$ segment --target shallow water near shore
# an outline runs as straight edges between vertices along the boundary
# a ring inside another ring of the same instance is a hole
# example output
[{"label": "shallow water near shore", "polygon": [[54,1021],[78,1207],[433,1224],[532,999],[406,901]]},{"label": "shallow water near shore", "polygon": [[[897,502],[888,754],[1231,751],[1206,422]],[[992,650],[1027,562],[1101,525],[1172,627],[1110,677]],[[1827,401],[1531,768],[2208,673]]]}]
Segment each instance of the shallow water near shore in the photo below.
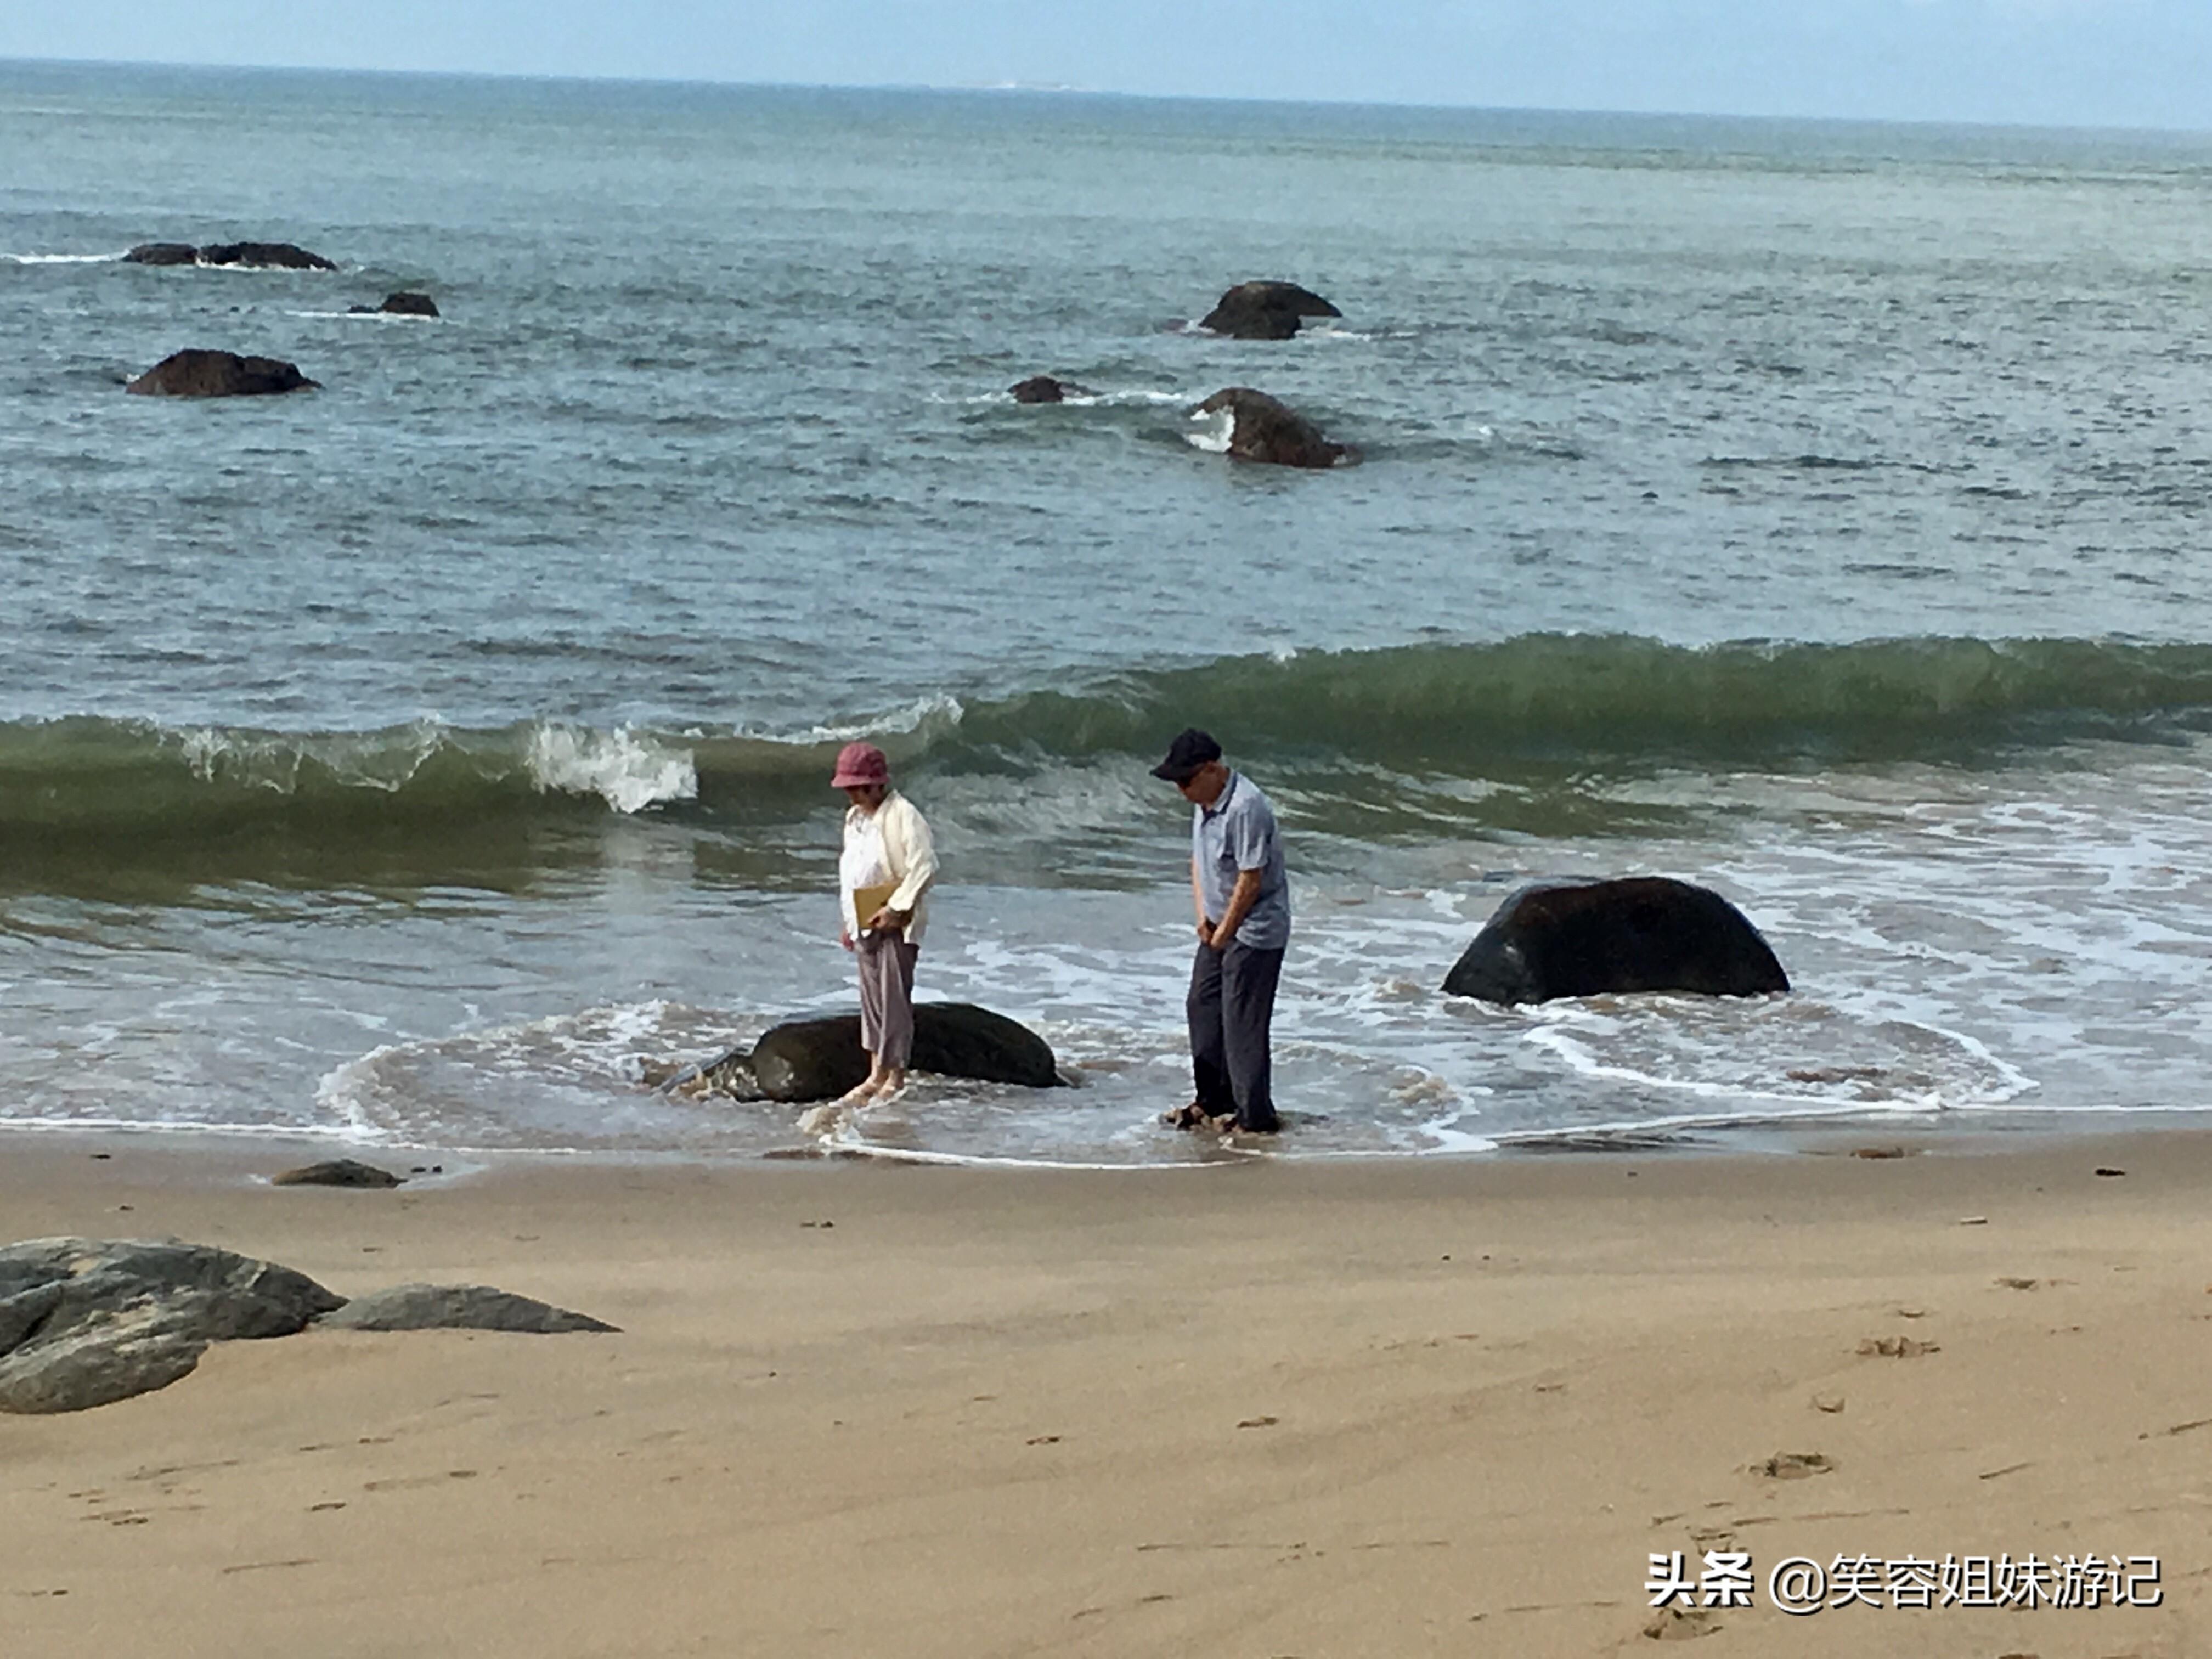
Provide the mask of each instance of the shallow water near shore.
[{"label": "shallow water near shore", "polygon": [[[1141,1165],[1224,1156],[1153,1121],[1188,1095],[1180,1020],[1188,942],[1182,808],[1144,769],[1182,724],[1212,726],[1284,813],[1298,921],[1278,1017],[1279,1156],[1453,1154],[1510,1146],[1737,1144],[1814,1126],[2101,1128],[2201,1110],[2212,653],[2200,598],[2212,479],[2212,139],[2174,137],[0,64],[0,337],[11,484],[0,518],[0,1126],[200,1128],[435,1148],[742,1158],[798,1144],[792,1109],[653,1095],[642,1062],[709,1055],[789,1015],[851,1006],[834,922],[835,746],[870,734],[937,827],[945,864],[921,994],[987,1003],[1046,1033],[1077,1086],[1038,1096],[927,1079],[842,1137],[884,1155]],[[1620,997],[1509,1012],[1443,997],[1443,974],[1495,904],[1527,879],[1649,871],[1716,885],[1767,933],[1796,988],[1759,1002]],[[1235,467],[1193,443],[1188,406],[1234,383],[1281,395],[1367,457],[1326,476]],[[210,405],[122,398],[119,381],[187,343],[294,358],[323,391]],[[1287,343],[1218,341],[1188,327],[1232,280],[1296,278],[1346,313]],[[338,260],[335,273],[155,269],[118,262],[139,240],[289,239]],[[1004,388],[1035,372],[1073,376],[1097,395],[1024,408]],[[442,320],[349,315],[399,287],[433,293]]]}]

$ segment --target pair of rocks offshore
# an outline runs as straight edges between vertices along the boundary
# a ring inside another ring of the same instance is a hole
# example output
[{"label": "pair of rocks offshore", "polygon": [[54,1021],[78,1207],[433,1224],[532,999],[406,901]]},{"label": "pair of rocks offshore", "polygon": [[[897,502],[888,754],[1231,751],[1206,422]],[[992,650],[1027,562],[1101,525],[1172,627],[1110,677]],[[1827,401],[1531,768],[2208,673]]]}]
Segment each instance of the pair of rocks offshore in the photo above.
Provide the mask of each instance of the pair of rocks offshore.
[{"label": "pair of rocks offshore", "polygon": [[[319,386],[289,362],[214,349],[190,349],[177,352],[126,384],[125,390],[135,394],[190,398],[270,395],[313,389]],[[235,268],[337,270],[336,263],[292,243],[247,241],[198,246],[182,243],[147,243],[134,247],[123,256],[124,262],[160,266],[198,265]],[[431,296],[413,290],[390,293],[378,307],[349,306],[351,313],[439,318],[441,312]]]},{"label": "pair of rocks offshore", "polygon": [[335,270],[338,267],[330,259],[289,243],[246,241],[196,246],[191,244],[160,242],[136,246],[123,256],[124,262],[162,266],[198,265],[271,269]]},{"label": "pair of rocks offshore", "polygon": [[[1250,387],[1231,386],[1216,392],[1189,411],[1194,422],[1219,416],[1226,422],[1223,452],[1234,460],[1318,470],[1358,462],[1357,451],[1328,439],[1318,427],[1271,395]],[[1306,316],[1339,317],[1343,313],[1332,302],[1297,284],[1275,281],[1243,283],[1227,290],[1199,325],[1204,331],[1240,339],[1281,340],[1295,337]],[[1087,388],[1042,374],[1010,386],[1009,396],[1021,404],[1056,404],[1073,395],[1089,395]]]}]

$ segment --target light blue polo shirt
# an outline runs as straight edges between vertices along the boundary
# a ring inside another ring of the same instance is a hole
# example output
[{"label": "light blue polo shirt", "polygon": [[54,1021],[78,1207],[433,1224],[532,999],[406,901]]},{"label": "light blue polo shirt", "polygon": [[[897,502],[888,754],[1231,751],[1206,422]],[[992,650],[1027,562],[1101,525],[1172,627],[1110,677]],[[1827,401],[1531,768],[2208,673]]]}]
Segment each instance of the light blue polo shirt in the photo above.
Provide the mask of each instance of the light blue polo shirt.
[{"label": "light blue polo shirt", "polygon": [[1221,794],[1212,805],[1194,808],[1192,836],[1193,855],[1207,918],[1218,921],[1225,912],[1239,872],[1249,869],[1261,872],[1259,898],[1236,932],[1235,941],[1256,949],[1282,949],[1288,944],[1291,912],[1285,863],[1275,813],[1264,793],[1233,769]]}]

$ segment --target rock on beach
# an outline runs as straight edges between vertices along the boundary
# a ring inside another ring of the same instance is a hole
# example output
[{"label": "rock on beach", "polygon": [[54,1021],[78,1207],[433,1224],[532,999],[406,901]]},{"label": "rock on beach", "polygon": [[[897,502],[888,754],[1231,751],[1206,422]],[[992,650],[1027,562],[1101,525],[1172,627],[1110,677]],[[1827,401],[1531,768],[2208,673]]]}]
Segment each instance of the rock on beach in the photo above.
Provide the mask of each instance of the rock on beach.
[{"label": "rock on beach", "polygon": [[318,1186],[362,1189],[392,1188],[402,1184],[407,1177],[357,1160],[345,1158],[323,1161],[281,1172],[270,1178],[272,1186]]},{"label": "rock on beach", "polygon": [[612,1333],[619,1328],[591,1316],[485,1285],[442,1285],[412,1282],[356,1297],[316,1321],[319,1328],[385,1332],[432,1329],[468,1329],[544,1334],[582,1332]]},{"label": "rock on beach", "polygon": [[[915,1072],[1042,1088],[1056,1086],[1060,1081],[1050,1045],[1019,1023],[970,1004],[925,1003],[916,1005],[912,1067]],[[868,1070],[856,1014],[785,1023],[767,1032],[752,1049],[748,1065],[755,1085],[767,1098],[792,1103],[840,1096],[865,1079]]]},{"label": "rock on beach", "polygon": [[405,1284],[349,1301],[293,1269],[213,1247],[169,1241],[111,1241],[57,1237],[0,1247],[0,1413],[44,1414],[89,1409],[163,1388],[191,1373],[212,1342],[292,1336],[313,1323],[368,1332],[446,1328],[538,1334],[615,1331],[598,1319],[489,1286]]},{"label": "rock on beach", "polygon": [[60,1237],[0,1247],[0,1412],[44,1413],[88,1409],[166,1386],[191,1371],[210,1342],[291,1335],[315,1317],[342,1306],[344,1299],[292,1269],[211,1247],[172,1243]]},{"label": "rock on beach", "polygon": [[1469,945],[1443,982],[1444,992],[1503,1004],[1521,1004],[1611,993],[1670,991],[1745,997],[1789,990],[1790,981],[1771,948],[1741,911],[1715,891],[1668,878],[1642,877],[1591,882],[1534,884],[1509,896]]}]

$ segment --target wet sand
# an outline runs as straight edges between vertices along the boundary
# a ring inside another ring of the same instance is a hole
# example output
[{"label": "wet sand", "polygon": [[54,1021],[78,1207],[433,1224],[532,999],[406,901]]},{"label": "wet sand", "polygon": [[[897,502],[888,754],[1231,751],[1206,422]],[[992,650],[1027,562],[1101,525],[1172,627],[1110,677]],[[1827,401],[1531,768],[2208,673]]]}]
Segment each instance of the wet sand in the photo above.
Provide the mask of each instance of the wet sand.
[{"label": "wet sand", "polygon": [[[264,1150],[15,1137],[0,1164],[0,1237],[179,1236],[281,1260],[349,1294],[410,1279],[489,1282],[613,1320],[620,1336],[315,1334],[219,1348],[164,1392],[76,1416],[0,1419],[0,1653],[29,1656],[767,1655],[1586,1655],[1649,1652],[1650,1553],[1750,1552],[1758,1606],[1719,1610],[1703,1655],[2181,1656],[2212,1651],[2204,1586],[2212,1568],[2212,1137],[2149,1135],[1874,1159],[1825,1152],[1743,1158],[1569,1157],[1424,1164],[1244,1165],[1115,1175],[859,1166],[517,1166],[388,1193],[268,1188],[248,1180],[288,1162]],[[1767,1571],[1784,1557],[2025,1556],[2161,1557],[2162,1607],[2093,1611],[1838,1608],[1793,1619],[1768,1606]],[[1760,1468],[1781,1453],[1829,1464],[1786,1479]]]}]

